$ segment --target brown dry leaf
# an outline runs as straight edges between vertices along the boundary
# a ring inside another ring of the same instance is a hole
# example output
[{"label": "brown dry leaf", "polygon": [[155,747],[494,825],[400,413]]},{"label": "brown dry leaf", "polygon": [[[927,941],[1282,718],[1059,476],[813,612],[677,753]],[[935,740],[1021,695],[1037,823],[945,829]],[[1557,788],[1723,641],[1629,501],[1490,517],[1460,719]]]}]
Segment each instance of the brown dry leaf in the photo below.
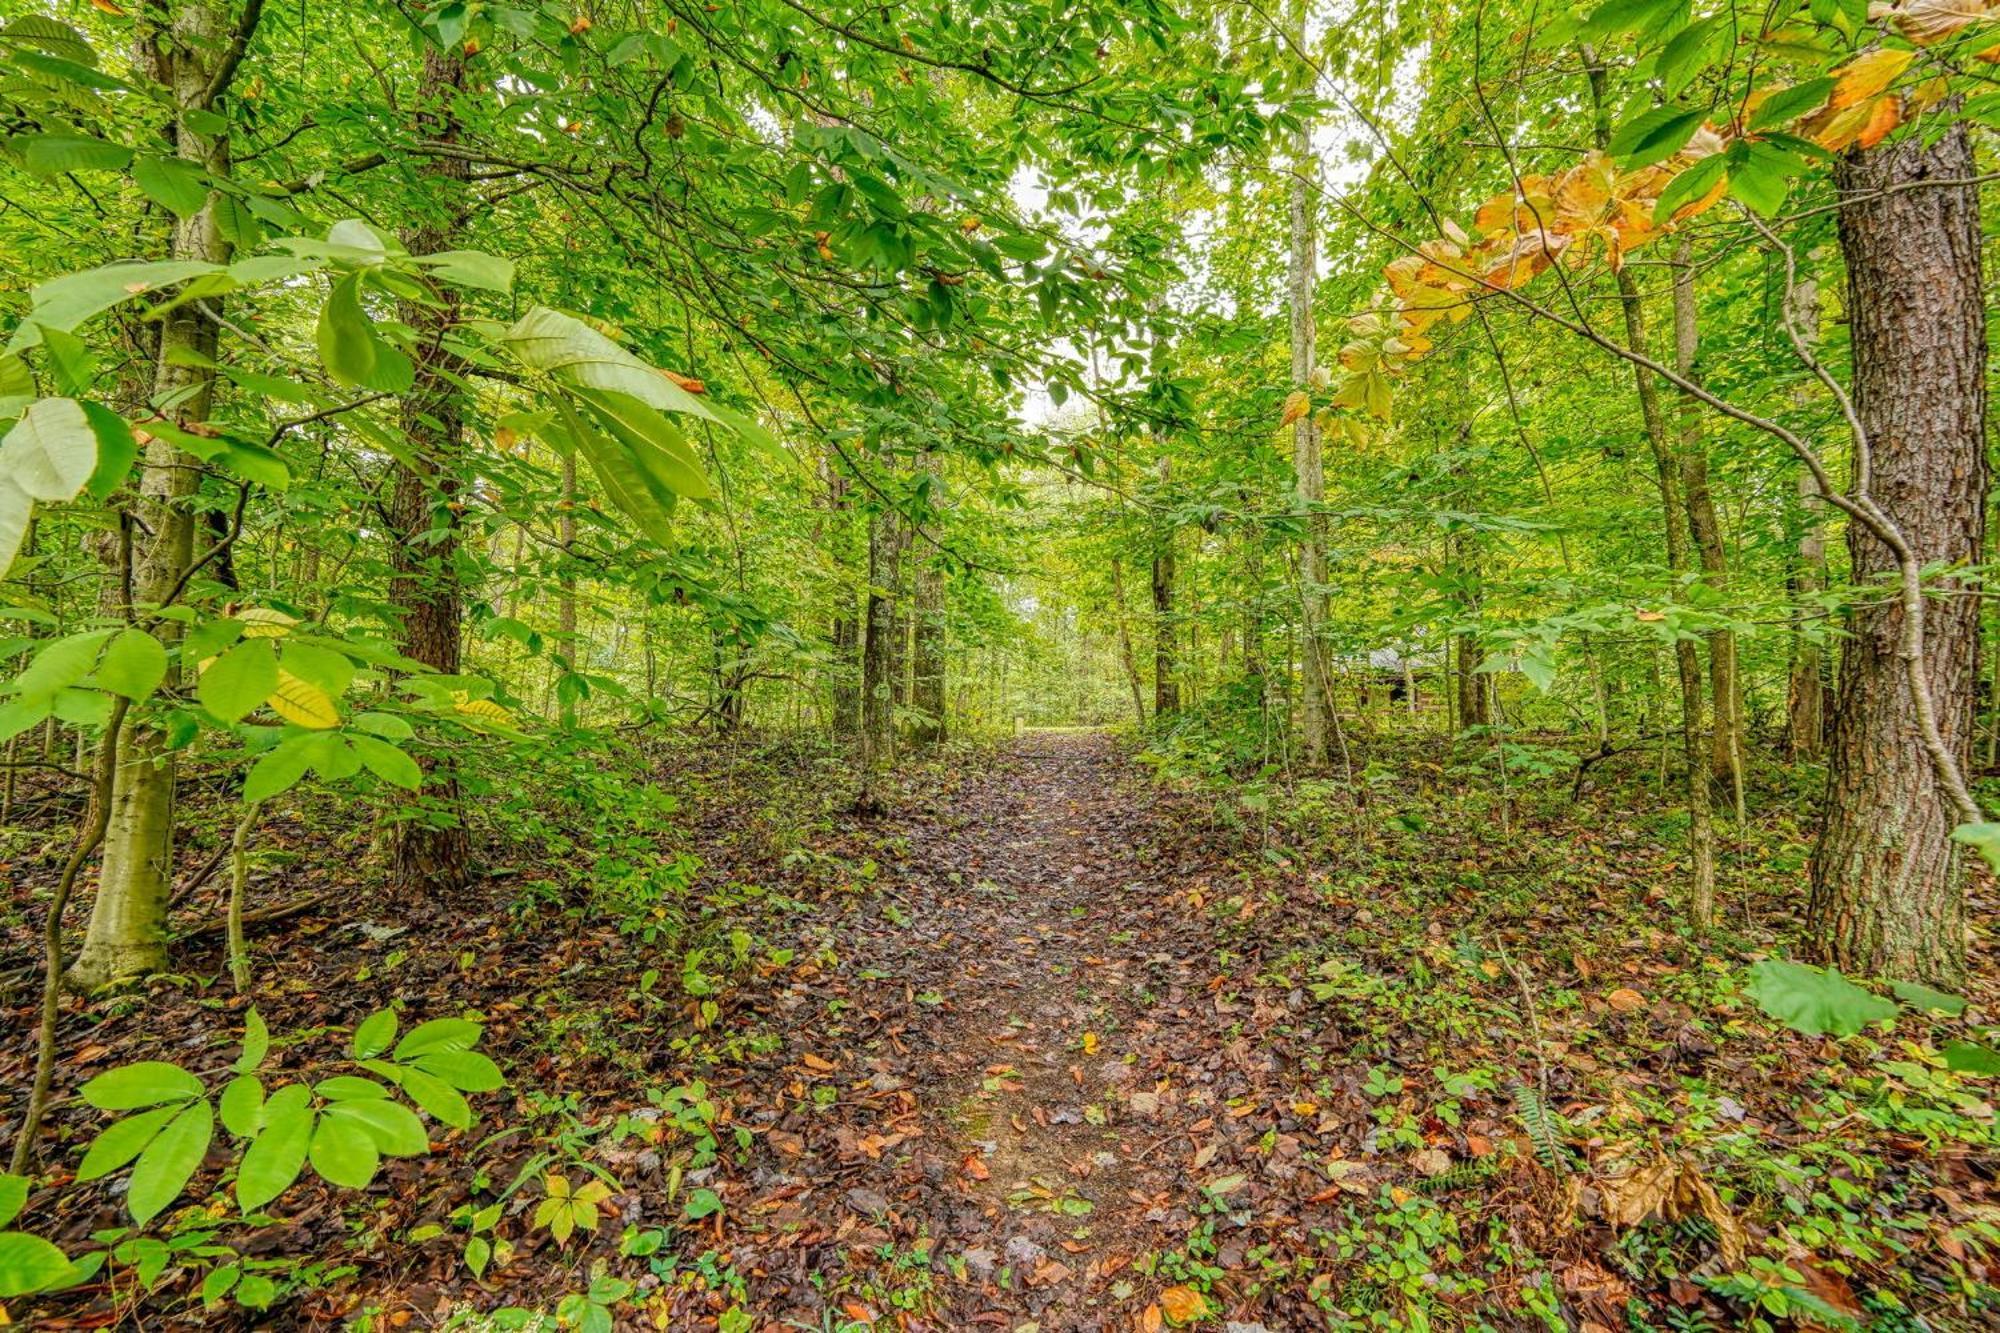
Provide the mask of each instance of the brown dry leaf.
[{"label": "brown dry leaf", "polygon": [[1622,1013],[1630,1013],[1643,1009],[1646,1005],[1645,997],[1635,990],[1621,987],[1609,993],[1606,998],[1608,1005],[1615,1011]]},{"label": "brown dry leaf", "polygon": [[964,1174],[973,1179],[983,1181],[990,1178],[990,1171],[982,1157],[977,1154],[971,1154],[965,1158],[962,1167]]},{"label": "brown dry leaf", "polygon": [[832,1072],[836,1069],[836,1065],[814,1054],[808,1053],[801,1056],[801,1063],[806,1067],[817,1072]]},{"label": "brown dry leaf", "polygon": [[1692,1163],[1664,1160],[1584,1186],[1581,1181],[1571,1181],[1572,1208],[1590,1204],[1588,1210],[1617,1229],[1630,1229],[1657,1215],[1668,1222],[1699,1214],[1717,1229],[1723,1262],[1732,1268],[1742,1264],[1747,1239],[1741,1222],[1724,1207],[1717,1193]]},{"label": "brown dry leaf", "polygon": [[1427,1177],[1440,1176],[1451,1169],[1451,1160],[1448,1154],[1438,1148],[1427,1148],[1416,1153],[1411,1160],[1411,1164],[1421,1173]]},{"label": "brown dry leaf", "polygon": [[1208,1317],[1210,1310],[1206,1297],[1196,1289],[1184,1285],[1167,1288],[1159,1294],[1159,1307],[1171,1323],[1178,1325]]},{"label": "brown dry leaf", "polygon": [[1149,1304],[1135,1321],[1135,1327],[1142,1333],[1159,1333],[1163,1326],[1163,1317],[1160,1307],[1156,1304]]}]

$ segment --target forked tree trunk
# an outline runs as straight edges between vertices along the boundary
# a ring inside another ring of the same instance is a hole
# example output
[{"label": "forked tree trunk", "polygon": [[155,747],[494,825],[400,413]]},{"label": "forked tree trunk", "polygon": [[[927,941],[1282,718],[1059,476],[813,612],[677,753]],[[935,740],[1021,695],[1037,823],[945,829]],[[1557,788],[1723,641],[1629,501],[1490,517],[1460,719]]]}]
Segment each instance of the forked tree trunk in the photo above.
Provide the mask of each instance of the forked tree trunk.
[{"label": "forked tree trunk", "polygon": [[[1977,563],[1983,554],[1987,473],[1984,438],[1986,350],[1976,163],[1962,123],[1926,147],[1922,134],[1850,155],[1836,165],[1840,243],[1847,267],[1855,407],[1873,459],[1865,489],[1894,522],[1921,563]],[[1949,838],[1961,817],[1941,788],[1936,765],[1921,739],[1920,705],[1908,673],[1902,605],[1886,597],[1854,609],[1832,733],[1826,821],[1814,861],[1808,928],[1819,954],[1842,969],[1952,984],[1965,967],[1964,849]],[[1964,765],[1969,754],[1978,670],[1979,599],[1961,595],[1930,598],[1924,614],[1930,707],[1948,750]],[[1847,538],[1856,583],[1896,573],[1897,563],[1886,546],[1856,523]],[[1966,588],[1947,580],[1941,588],[1963,594]]]},{"label": "forked tree trunk", "polygon": [[[161,971],[167,963],[165,932],[168,887],[171,879],[176,756],[157,729],[138,725],[126,730],[118,751],[97,894],[84,944],[67,974],[70,985],[84,990]],[[163,28],[145,24],[138,39],[136,63],[169,90],[174,102],[175,155],[219,178],[230,166],[228,138],[207,136],[187,126],[191,113],[208,114],[224,93],[241,47],[230,44],[239,27],[227,3],[194,3],[175,6]],[[137,507],[147,537],[134,565],[134,596],[141,608],[156,606],[174,593],[192,559],[195,519],[190,506],[201,475],[199,462],[156,435],[147,448]],[[213,404],[218,325],[211,314],[222,298],[212,297],[205,312],[192,303],[174,307],[163,319],[151,401],[163,404],[182,428],[205,422]],[[226,263],[231,249],[216,223],[213,193],[201,211],[176,223],[171,258]],[[179,635],[179,622],[165,619],[154,631],[169,644]]]},{"label": "forked tree trunk", "polygon": [[[458,563],[464,403],[454,359],[444,346],[444,333],[457,318],[457,297],[445,287],[428,304],[406,303],[401,314],[417,333],[414,384],[403,400],[401,419],[411,463],[396,465],[388,513],[392,544],[389,598],[401,617],[400,651],[443,674],[458,674],[462,664],[462,586]],[[457,887],[471,878],[471,853],[457,777],[445,764],[432,763],[422,795],[426,806],[419,816],[392,824],[391,879],[394,892],[409,898]],[[451,248],[468,194],[468,164],[457,156],[439,155],[423,166],[436,216],[402,237],[412,254]],[[421,131],[438,141],[456,142],[461,130],[454,105],[465,87],[465,59],[455,50],[426,47],[417,106]]]}]

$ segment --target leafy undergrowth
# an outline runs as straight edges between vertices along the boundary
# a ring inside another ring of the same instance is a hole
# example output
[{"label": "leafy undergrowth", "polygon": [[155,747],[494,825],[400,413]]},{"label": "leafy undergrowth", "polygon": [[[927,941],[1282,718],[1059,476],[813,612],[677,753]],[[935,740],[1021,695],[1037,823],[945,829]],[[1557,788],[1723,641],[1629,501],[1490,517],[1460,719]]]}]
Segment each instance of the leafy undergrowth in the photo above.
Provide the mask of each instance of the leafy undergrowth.
[{"label": "leafy undergrowth", "polygon": [[[70,1180],[103,1117],[70,1092],[94,1073],[137,1058],[225,1071],[246,1025],[211,933],[188,941],[183,976],[66,1015],[60,1103],[20,1228],[110,1259],[78,1287],[11,1310],[38,1326],[644,1327],[733,1330],[915,1328],[1958,1329],[2000,1319],[1990,1082],[1948,1070],[1938,1052],[1993,1000],[1986,956],[1965,1014],[1916,1013],[1845,1039],[1795,1036],[1745,996],[1745,963],[1786,952],[1805,893],[1803,824],[1788,802],[1764,796],[1746,830],[1726,829],[1723,930],[1699,948],[1676,928],[1678,828],[1655,807],[1647,758],[1601,763],[1576,795],[1573,760],[1516,739],[1503,799],[1490,744],[1380,738],[1361,748],[1357,803],[1342,783],[1219,782],[1136,766],[1102,736],[1044,736],[909,767],[880,819],[850,819],[845,768],[812,745],[688,746],[646,756],[656,785],[609,745],[550,760],[532,800],[486,805],[495,875],[445,898],[402,905],[372,895],[368,838],[308,799],[282,813],[255,865],[258,904],[308,904],[259,933],[255,1003],[281,1068],[323,1079],[322,1054],[371,1013],[474,1018],[508,1088],[472,1097],[475,1127],[429,1123],[432,1152],[384,1159],[366,1189],[334,1188],[309,1172],[250,1226],[238,1221],[231,1159],[213,1150],[185,1194],[131,1234],[120,1178]],[[34,827],[12,835],[7,967],[26,965],[52,859]],[[31,985],[12,973],[6,1085],[21,1089],[31,1059]],[[213,914],[200,886],[177,919],[192,929]],[[185,877],[211,850],[186,848]]]}]

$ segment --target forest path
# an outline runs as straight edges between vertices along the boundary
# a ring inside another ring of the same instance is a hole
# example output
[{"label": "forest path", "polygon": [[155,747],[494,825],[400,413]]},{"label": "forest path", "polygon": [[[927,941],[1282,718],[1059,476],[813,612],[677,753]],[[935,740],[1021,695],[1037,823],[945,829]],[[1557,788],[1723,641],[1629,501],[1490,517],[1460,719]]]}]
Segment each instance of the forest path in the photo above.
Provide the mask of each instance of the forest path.
[{"label": "forest path", "polygon": [[[1175,1059],[1224,1045],[1217,1008],[1203,990],[1207,933],[1198,922],[1204,849],[1169,850],[1176,830],[1150,777],[1131,771],[1107,737],[1088,733],[1032,735],[969,774],[941,807],[889,817],[907,851],[885,878],[879,916],[843,932],[841,973],[864,987],[820,1030],[794,1033],[790,1069],[843,1088],[830,1116],[786,1115],[771,1140],[794,1153],[774,1220],[833,1235],[841,1268],[867,1280],[840,1283],[835,1302],[855,1318],[915,1307],[918,1327],[1068,1330],[1131,1328],[1169,1275],[1146,1277],[1131,1267],[1142,1254],[1177,1250],[1203,1204],[1185,1174],[1204,1177],[1224,1110]],[[831,1253],[813,1246],[821,1287]],[[1169,1029],[1191,1024],[1202,1031],[1171,1040]]]}]

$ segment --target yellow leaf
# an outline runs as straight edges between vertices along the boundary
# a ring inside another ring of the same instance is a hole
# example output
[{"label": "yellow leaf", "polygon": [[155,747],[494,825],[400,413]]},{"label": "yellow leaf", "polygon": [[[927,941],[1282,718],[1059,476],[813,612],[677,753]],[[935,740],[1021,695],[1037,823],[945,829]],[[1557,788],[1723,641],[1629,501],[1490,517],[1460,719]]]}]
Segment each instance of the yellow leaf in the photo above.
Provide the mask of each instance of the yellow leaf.
[{"label": "yellow leaf", "polygon": [[1306,415],[1310,408],[1310,398],[1304,390],[1295,390],[1285,399],[1280,425],[1289,426]]},{"label": "yellow leaf", "polygon": [[320,687],[304,680],[280,666],[277,687],[265,701],[272,710],[287,721],[312,729],[327,729],[338,725],[339,716],[331,696]]},{"label": "yellow leaf", "polygon": [[1916,58],[1915,51],[1881,48],[1866,53],[1848,62],[1837,71],[1835,86],[1828,105],[1833,109],[1839,110],[1858,105],[1884,91]]},{"label": "yellow leaf", "polygon": [[1083,1053],[1087,1055],[1094,1055],[1099,1047],[1099,1036],[1094,1032],[1086,1032],[1083,1036],[1081,1045]]},{"label": "yellow leaf", "polygon": [[1209,1316],[1210,1310],[1205,1296],[1196,1289],[1186,1286],[1176,1286],[1165,1289],[1159,1294],[1158,1303],[1166,1318],[1175,1325],[1186,1324]]},{"label": "yellow leaf", "polygon": [[245,625],[242,637],[249,638],[267,637],[272,638],[284,637],[297,619],[273,608],[251,607],[236,612],[234,618]]}]

